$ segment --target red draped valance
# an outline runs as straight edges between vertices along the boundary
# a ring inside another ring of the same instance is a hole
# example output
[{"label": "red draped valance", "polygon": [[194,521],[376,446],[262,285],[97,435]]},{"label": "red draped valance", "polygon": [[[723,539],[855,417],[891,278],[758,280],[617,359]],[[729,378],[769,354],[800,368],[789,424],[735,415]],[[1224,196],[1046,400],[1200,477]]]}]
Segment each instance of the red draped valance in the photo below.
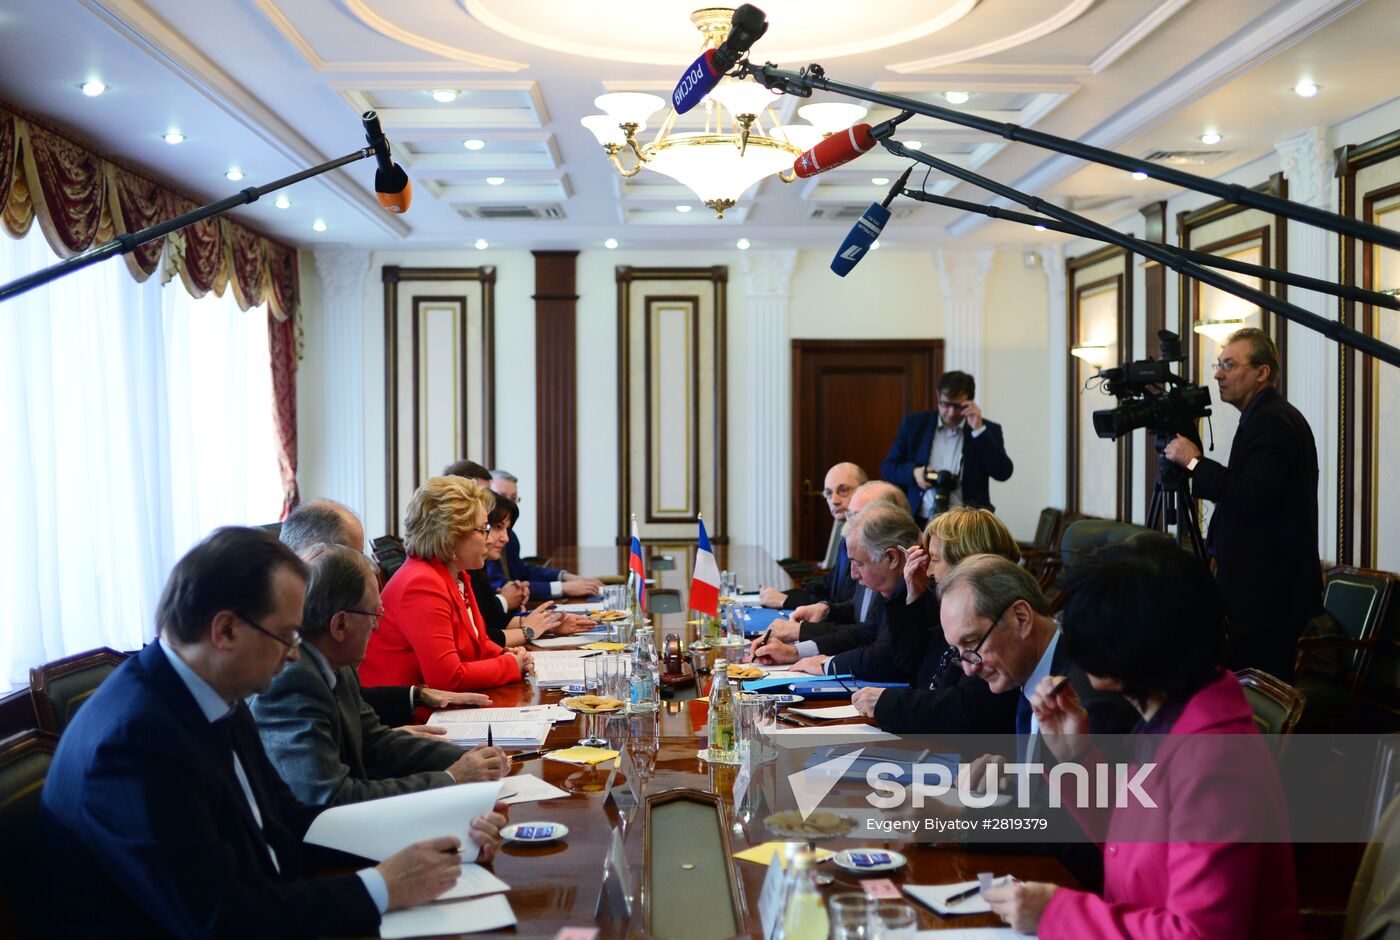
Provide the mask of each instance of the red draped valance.
[{"label": "red draped valance", "polygon": [[[115,238],[195,209],[198,203],[116,165],[79,144],[0,106],[0,223],[11,236],[23,237],[37,217],[42,234],[56,254],[66,259]],[[296,250],[257,233],[226,217],[217,217],[187,227],[124,256],[131,275],[142,282],[163,265],[165,281],[178,275],[191,296],[200,297],[212,290],[220,295],[231,285],[236,301],[244,310],[265,303],[279,322],[296,316],[299,299]]]}]

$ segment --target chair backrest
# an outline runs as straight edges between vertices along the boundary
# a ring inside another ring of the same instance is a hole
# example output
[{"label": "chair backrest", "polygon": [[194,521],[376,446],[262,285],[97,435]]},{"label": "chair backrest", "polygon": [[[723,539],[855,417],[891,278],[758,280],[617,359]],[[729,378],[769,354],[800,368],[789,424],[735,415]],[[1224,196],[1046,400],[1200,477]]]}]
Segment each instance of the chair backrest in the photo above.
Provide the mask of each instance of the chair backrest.
[{"label": "chair backrest", "polygon": [[56,661],[32,668],[30,674],[30,692],[38,726],[41,730],[60,736],[78,710],[106,678],[120,666],[128,654],[104,648],[68,656]]},{"label": "chair backrest", "polygon": [[379,566],[382,578],[386,581],[403,565],[407,558],[406,550],[402,541],[399,537],[392,535],[384,535],[372,540],[371,546],[374,559]]},{"label": "chair backrest", "polygon": [[37,886],[33,882],[37,875],[34,858],[39,845],[40,798],[44,781],[57,745],[57,738],[47,732],[28,730],[0,741],[0,832],[4,832],[4,851],[0,853],[0,937],[33,936],[42,915],[36,909]]},{"label": "chair backrest", "polygon": [[1063,514],[1061,510],[1053,507],[1046,507],[1041,511],[1036,529],[1032,547],[1038,550],[1046,550],[1052,546],[1059,531]]},{"label": "chair backrest", "polygon": [[1373,634],[1387,612],[1396,576],[1391,573],[1348,566],[1338,566],[1328,570],[1324,577],[1323,607],[1336,619],[1344,634],[1354,639],[1366,639]]},{"label": "chair backrest", "polygon": [[1135,536],[1161,536],[1161,532],[1138,525],[1111,520],[1084,518],[1072,522],[1065,528],[1059,543],[1062,569],[1066,570],[1102,546],[1124,541]]},{"label": "chair backrest", "polygon": [[1281,757],[1287,745],[1287,736],[1291,735],[1301,718],[1307,699],[1296,689],[1270,674],[1253,668],[1247,668],[1235,672],[1243,691],[1254,713],[1254,718],[1261,732],[1270,738],[1270,748]]},{"label": "chair backrest", "polygon": [[672,589],[654,589],[647,591],[646,597],[647,603],[647,610],[648,614],[677,613],[683,609],[679,591]]}]

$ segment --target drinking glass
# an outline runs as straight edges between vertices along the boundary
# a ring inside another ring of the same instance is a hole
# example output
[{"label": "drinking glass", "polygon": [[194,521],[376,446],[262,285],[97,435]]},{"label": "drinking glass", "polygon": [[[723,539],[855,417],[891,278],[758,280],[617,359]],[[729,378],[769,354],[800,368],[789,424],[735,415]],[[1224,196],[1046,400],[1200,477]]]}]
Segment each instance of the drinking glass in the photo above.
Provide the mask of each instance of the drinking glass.
[{"label": "drinking glass", "polygon": [[828,901],[830,927],[830,937],[834,940],[869,940],[874,903],[863,893],[844,892],[831,895]]},{"label": "drinking glass", "polygon": [[913,906],[905,902],[891,899],[886,899],[875,902],[871,911],[870,936],[873,940],[913,940],[918,926],[918,915]]},{"label": "drinking glass", "polygon": [[[604,695],[604,676],[601,667],[602,657],[590,657],[583,660],[584,685],[585,694]],[[606,743],[598,734],[599,728],[599,715],[584,713],[583,717],[584,727],[584,736],[578,741],[581,746],[603,747]]]}]

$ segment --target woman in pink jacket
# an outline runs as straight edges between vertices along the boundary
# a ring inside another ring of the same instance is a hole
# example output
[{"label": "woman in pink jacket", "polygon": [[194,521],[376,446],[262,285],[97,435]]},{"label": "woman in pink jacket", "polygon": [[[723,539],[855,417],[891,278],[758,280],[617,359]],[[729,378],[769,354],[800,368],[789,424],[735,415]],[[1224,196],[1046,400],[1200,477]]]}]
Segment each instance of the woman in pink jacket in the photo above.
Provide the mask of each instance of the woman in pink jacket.
[{"label": "woman in pink jacket", "polygon": [[[1095,690],[1122,692],[1144,716],[1133,734],[1166,736],[1134,738],[1136,752],[1156,748],[1150,793],[1157,809],[1074,811],[1088,831],[1104,842],[1103,896],[1042,883],[1019,883],[991,888],[984,895],[994,911],[1020,933],[1037,933],[1041,940],[1208,940],[1301,938],[1286,802],[1274,766],[1235,676],[1217,665],[1224,660],[1224,612],[1217,586],[1205,566],[1173,544],[1155,540],[1105,548],[1072,570],[1065,586],[1067,601],[1061,624],[1069,657],[1087,672]],[[1031,698],[1044,742],[1059,760],[1092,765],[1101,758],[1088,744],[1088,718],[1072,688],[1049,676]]]}]

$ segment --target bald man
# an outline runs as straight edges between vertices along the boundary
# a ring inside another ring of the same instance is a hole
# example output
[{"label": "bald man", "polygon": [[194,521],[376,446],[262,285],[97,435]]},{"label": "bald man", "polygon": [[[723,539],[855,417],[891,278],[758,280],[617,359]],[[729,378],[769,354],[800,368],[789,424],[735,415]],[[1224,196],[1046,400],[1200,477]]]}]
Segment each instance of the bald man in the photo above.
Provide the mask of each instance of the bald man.
[{"label": "bald man", "polygon": [[760,589],[760,604],[765,607],[792,610],[804,605],[826,600],[837,601],[849,601],[854,589],[854,583],[851,579],[843,534],[850,502],[858,488],[869,480],[866,472],[855,463],[841,462],[832,466],[826,473],[822,494],[834,519],[832,531],[824,564],[829,570],[825,577],[808,581],[803,587],[784,592],[765,586]]}]

